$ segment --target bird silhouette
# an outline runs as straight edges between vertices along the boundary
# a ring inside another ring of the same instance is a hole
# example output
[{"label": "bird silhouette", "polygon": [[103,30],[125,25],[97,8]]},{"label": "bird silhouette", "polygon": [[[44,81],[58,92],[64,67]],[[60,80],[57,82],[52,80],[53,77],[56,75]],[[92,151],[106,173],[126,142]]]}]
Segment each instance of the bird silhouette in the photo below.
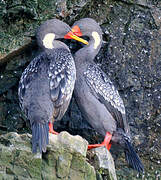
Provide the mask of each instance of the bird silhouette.
[{"label": "bird silhouette", "polygon": [[77,74],[77,78],[75,84],[74,93],[76,101],[81,111],[83,116],[94,129],[99,133],[105,136],[104,141],[100,144],[89,145],[88,149],[104,146],[109,150],[112,144],[116,144],[124,149],[126,159],[130,166],[137,171],[142,172],[144,168],[141,162],[132,145],[131,140],[130,129],[127,122],[124,104],[117,90],[114,86],[110,79],[93,60],[98,53],[101,47],[102,41],[102,31],[100,27],[95,20],[89,18],[85,18],[78,21],[76,21],[72,27],[72,31],[75,35],[80,36],[85,36],[89,37],[89,44],[77,51],[74,56]]}]

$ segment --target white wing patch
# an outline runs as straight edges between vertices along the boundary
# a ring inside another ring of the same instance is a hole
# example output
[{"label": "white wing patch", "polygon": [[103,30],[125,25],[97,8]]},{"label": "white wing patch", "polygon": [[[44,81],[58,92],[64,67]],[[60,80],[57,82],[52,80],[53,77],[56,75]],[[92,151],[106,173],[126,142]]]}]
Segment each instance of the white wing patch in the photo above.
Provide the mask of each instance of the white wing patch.
[{"label": "white wing patch", "polygon": [[49,33],[47,34],[46,34],[43,40],[43,44],[45,48],[49,49],[53,49],[54,48],[53,45],[53,41],[55,38],[55,34],[53,33]]},{"label": "white wing patch", "polygon": [[92,35],[95,41],[94,46],[94,50],[95,48],[96,50],[99,45],[101,41],[101,39],[99,35],[95,30],[94,32],[93,30]]}]

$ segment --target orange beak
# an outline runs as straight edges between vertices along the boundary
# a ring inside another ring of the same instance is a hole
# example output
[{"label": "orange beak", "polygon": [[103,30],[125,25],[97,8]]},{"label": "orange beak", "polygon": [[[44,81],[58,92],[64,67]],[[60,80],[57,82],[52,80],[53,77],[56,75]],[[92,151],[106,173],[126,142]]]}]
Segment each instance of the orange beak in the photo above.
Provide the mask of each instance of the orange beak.
[{"label": "orange beak", "polygon": [[87,41],[77,36],[81,36],[82,34],[80,30],[81,29],[77,29],[80,27],[76,26],[79,27],[75,29],[74,27],[74,31],[72,27],[72,31],[68,32],[64,37],[66,39],[73,39],[83,43],[87,45],[89,43]]},{"label": "orange beak", "polygon": [[78,25],[75,25],[72,29],[72,31],[75,35],[80,37],[81,35],[82,37],[82,31],[81,33],[80,29]]}]

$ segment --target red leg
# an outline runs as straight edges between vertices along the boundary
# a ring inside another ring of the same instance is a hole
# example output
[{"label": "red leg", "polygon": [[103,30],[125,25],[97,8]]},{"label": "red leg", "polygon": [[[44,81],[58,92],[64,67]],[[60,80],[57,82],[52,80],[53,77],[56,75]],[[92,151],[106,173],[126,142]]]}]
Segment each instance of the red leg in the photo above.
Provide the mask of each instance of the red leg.
[{"label": "red leg", "polygon": [[57,132],[53,130],[53,125],[50,121],[49,124],[49,133],[51,133],[56,135],[60,134],[58,133]]},{"label": "red leg", "polygon": [[110,149],[112,144],[110,142],[107,148],[109,151]]},{"label": "red leg", "polygon": [[112,134],[108,133],[110,132],[107,132],[103,142],[100,144],[98,144],[88,145],[88,150],[94,148],[104,146],[109,150],[110,150],[111,146],[110,142],[112,137]]}]

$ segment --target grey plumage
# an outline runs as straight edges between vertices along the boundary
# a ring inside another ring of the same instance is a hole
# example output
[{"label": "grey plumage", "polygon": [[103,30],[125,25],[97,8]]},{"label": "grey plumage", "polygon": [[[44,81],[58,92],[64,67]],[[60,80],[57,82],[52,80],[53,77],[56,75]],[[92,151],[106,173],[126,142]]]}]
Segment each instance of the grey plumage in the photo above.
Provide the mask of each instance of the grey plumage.
[{"label": "grey plumage", "polygon": [[77,77],[75,85],[74,94],[78,105],[84,117],[95,130],[104,136],[105,136],[107,131],[112,134],[111,143],[117,144],[124,149],[127,161],[132,167],[140,172],[143,171],[143,166],[131,143],[130,129],[128,125],[125,112],[125,108],[122,100],[118,92],[109,78],[93,61],[94,58],[99,51],[101,47],[102,39],[102,33],[101,29],[97,23],[92,19],[88,18],[84,18],[74,23],[73,27],[78,25],[83,36],[88,36],[90,39],[89,44],[75,53],[75,61],[77,72]]},{"label": "grey plumage", "polygon": [[[74,85],[76,77],[76,73],[75,64],[73,58],[69,52],[70,51],[59,49],[55,54],[51,54],[51,57],[49,58],[55,58],[55,59],[55,60],[51,62],[49,68],[48,72],[50,76],[50,90],[51,98],[53,102],[54,106],[54,110],[53,115],[55,120],[60,120],[63,116],[66,111],[73,93]],[[56,60],[56,59],[60,59],[58,60],[60,61]]]},{"label": "grey plumage", "polygon": [[111,105],[123,114],[125,114],[125,108],[123,102],[113,84],[106,74],[95,64],[94,65],[90,64],[87,68],[86,72],[84,72],[84,75],[86,80],[88,84],[96,93],[104,98],[104,100],[108,101]]},{"label": "grey plumage", "polygon": [[[69,31],[70,27],[64,23],[58,20],[49,20],[41,26],[37,32],[39,33],[37,36],[39,45],[43,50],[38,56],[33,59],[22,74],[19,84],[18,92],[20,105],[30,123],[32,131],[32,149],[34,154],[37,150],[38,145],[40,152],[46,152],[46,147],[49,142],[48,138],[49,136],[49,130],[48,123],[59,120],[62,118],[68,107],[72,94],[76,77],[76,72],[74,60],[67,46],[63,43],[59,41],[53,40],[53,49],[47,49],[42,45],[42,41],[45,35],[45,32],[50,33],[57,33],[53,32],[56,25],[56,30],[60,29],[57,38],[62,38]],[[66,27],[66,31],[62,28],[65,26]],[[48,25],[53,26],[48,29]]]},{"label": "grey plumage", "polygon": [[125,109],[123,101],[120,96],[118,92],[109,78],[100,68],[98,65],[94,64],[91,64],[87,66],[87,70],[84,72],[84,76],[87,83],[91,90],[99,100],[99,101],[105,105],[107,109],[116,121],[118,127],[122,127],[129,137],[130,139],[129,133],[129,129],[128,124],[126,121]]}]

